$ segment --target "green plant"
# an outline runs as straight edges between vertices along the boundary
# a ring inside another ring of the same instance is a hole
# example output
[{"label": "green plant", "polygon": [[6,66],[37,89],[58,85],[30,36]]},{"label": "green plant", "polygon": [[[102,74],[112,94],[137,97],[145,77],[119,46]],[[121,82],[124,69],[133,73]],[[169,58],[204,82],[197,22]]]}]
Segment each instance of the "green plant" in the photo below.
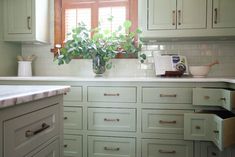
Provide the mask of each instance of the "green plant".
[{"label": "green plant", "polygon": [[129,32],[131,25],[132,25],[130,21],[125,21],[123,26],[119,26],[117,30],[111,32],[110,30],[102,30],[98,27],[92,30],[88,30],[84,23],[79,23],[78,27],[74,28],[70,34],[68,34],[68,37],[64,44],[64,47],[60,49],[60,54],[56,58],[59,65],[66,63],[68,64],[72,59],[76,58],[93,59],[98,56],[100,57],[101,61],[105,63],[107,69],[109,69],[113,66],[110,60],[111,59],[115,58],[118,53],[121,53],[127,56],[132,55],[138,56],[138,52],[141,50],[142,44],[136,40],[136,36],[142,32],[138,28],[133,32]]}]

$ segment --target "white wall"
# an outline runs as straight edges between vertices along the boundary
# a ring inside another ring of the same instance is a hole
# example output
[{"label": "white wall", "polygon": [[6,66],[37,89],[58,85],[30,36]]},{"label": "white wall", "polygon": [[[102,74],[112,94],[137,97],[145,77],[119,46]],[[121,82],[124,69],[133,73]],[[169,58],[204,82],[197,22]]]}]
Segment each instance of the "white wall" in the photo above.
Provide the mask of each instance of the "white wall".
[{"label": "white wall", "polygon": [[0,76],[13,76],[17,74],[17,65],[16,56],[21,54],[21,45],[19,44],[14,43],[6,42],[3,41],[3,0],[0,0],[0,22],[1,20],[0,27]]},{"label": "white wall", "polygon": [[[215,65],[209,74],[209,76],[235,76],[235,41],[212,41],[208,42],[200,41],[194,42],[168,42],[151,44],[143,46],[143,52],[149,56],[146,64],[141,66],[137,59],[117,59],[113,60],[113,68],[105,73],[108,76],[155,76],[154,71],[153,60],[152,56],[153,52],[157,51],[161,53],[174,53],[184,55],[188,57],[188,61],[190,65],[197,65],[206,64],[211,62],[216,59],[220,60],[220,65]],[[39,76],[94,76],[92,69],[91,60],[79,59],[73,60],[70,64],[58,66],[53,60],[53,55],[49,50],[53,47],[48,45],[44,46],[36,45],[22,45],[22,55],[29,55],[34,54],[38,57],[33,63],[33,71],[34,75]],[[53,43],[53,26],[54,22],[53,18],[51,18],[51,40]],[[51,9],[51,17],[53,17],[53,9]],[[51,8],[53,8],[53,3],[51,3]],[[50,1],[53,2],[53,0]]]},{"label": "white wall", "polygon": [[[179,42],[159,43],[152,45],[145,45],[142,51],[148,55],[148,60],[146,64],[141,66],[137,59],[117,59],[113,60],[114,67],[105,74],[108,76],[155,76],[154,71],[153,60],[152,56],[153,52],[181,54],[187,56],[189,65],[200,65],[207,64],[217,59],[219,60],[220,64],[214,66],[208,76],[235,76],[235,41],[216,41],[214,42],[210,41],[206,42],[202,41],[196,42]],[[51,46],[40,46],[24,45],[22,48],[23,54],[26,55],[36,54],[38,57],[34,63],[34,74],[38,76],[94,76],[92,69],[91,60],[79,59],[73,60],[70,64],[58,66],[53,60],[53,54],[49,52]]]}]

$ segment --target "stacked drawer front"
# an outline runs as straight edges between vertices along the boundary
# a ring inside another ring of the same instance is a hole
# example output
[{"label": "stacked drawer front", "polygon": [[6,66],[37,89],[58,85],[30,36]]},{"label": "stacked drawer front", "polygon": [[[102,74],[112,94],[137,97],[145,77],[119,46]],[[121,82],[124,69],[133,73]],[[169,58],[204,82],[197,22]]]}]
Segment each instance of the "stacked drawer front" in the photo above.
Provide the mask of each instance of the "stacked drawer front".
[{"label": "stacked drawer front", "polygon": [[[84,129],[83,128],[83,107],[79,106],[83,100],[83,96],[82,91],[83,93],[83,88],[80,86],[72,86],[70,92],[65,96],[64,97],[64,129],[66,130],[64,136],[64,157],[83,157],[83,149],[82,145],[83,141],[83,137],[82,135],[78,135],[77,131]],[[66,132],[71,132],[69,131],[73,131],[73,134],[68,133]]]},{"label": "stacked drawer front", "polygon": [[136,102],[136,87],[108,87],[104,86],[106,87],[88,87],[88,102],[117,102],[122,103],[120,102],[127,103],[132,103]]},{"label": "stacked drawer front", "polygon": [[82,143],[82,136],[78,135],[64,135],[64,157],[82,157],[83,150]]},{"label": "stacked drawer front", "polygon": [[174,103],[172,104],[178,103],[185,104],[190,103],[188,104],[192,103],[192,89],[190,88],[166,88],[148,87],[143,87],[142,90],[143,95],[142,96],[142,102],[145,103]]},{"label": "stacked drawer front", "polygon": [[88,111],[88,130],[102,130],[121,131],[136,131],[136,119],[135,121],[136,113],[136,109],[124,109],[104,108],[89,108]]},{"label": "stacked drawer front", "polygon": [[58,117],[59,113],[59,108],[55,105],[44,109],[42,109],[10,120],[4,122],[4,141],[5,141],[4,145],[6,146],[4,149],[4,156],[11,157],[15,156],[22,157],[26,155],[28,153],[44,143],[50,139],[58,135],[59,125],[59,121]]},{"label": "stacked drawer front", "polygon": [[191,113],[194,111],[186,110],[151,110],[145,109],[143,110],[142,111],[142,131],[146,133],[156,133],[175,134],[183,134],[184,126],[184,113]]},{"label": "stacked drawer front", "polygon": [[193,157],[193,143],[191,142],[180,140],[169,140],[151,139],[142,139],[142,157]]},{"label": "stacked drawer front", "polygon": [[[90,107],[88,110],[88,130],[95,131],[100,131],[135,132],[136,130],[136,109],[128,108],[118,108],[114,107],[110,108],[105,108]],[[135,144],[136,141],[135,138],[127,137],[108,137],[88,136],[88,157],[136,157]],[[136,94],[137,88],[135,87],[120,87],[104,86],[100,87],[96,86],[94,87],[88,87],[87,100],[88,102],[107,103],[136,103],[137,98]]]},{"label": "stacked drawer front", "polygon": [[89,136],[88,139],[88,156],[91,157],[135,157],[135,138],[127,138],[109,137],[101,137]]}]

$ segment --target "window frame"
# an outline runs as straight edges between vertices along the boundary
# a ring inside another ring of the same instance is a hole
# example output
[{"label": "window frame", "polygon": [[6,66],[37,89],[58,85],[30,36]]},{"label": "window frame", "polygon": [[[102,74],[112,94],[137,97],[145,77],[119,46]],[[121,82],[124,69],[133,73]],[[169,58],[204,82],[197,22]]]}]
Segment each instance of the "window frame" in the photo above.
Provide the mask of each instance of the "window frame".
[{"label": "window frame", "polygon": [[[100,0],[99,4],[98,5],[97,0],[90,0],[90,2],[87,2],[87,0],[66,0],[66,3],[62,4],[64,0],[54,0],[54,45],[59,44],[63,46],[63,42],[65,38],[65,9],[70,8],[86,8],[90,7],[91,9],[91,16],[93,17],[91,21],[91,28],[93,28],[97,27],[98,23],[98,7],[113,6],[120,6],[120,4],[125,4],[125,5],[127,9],[126,15],[128,20],[132,21],[132,26],[130,30],[130,31],[134,31],[137,28],[138,24],[138,0],[126,0],[128,1],[122,0],[117,0],[117,3],[115,4],[106,0]],[[55,48],[51,50],[53,51],[55,56],[57,53],[57,49]],[[127,58],[125,57],[121,54],[116,57],[118,58]],[[79,1],[79,4],[77,4],[77,1]],[[132,58],[134,57],[126,57],[128,58]]]}]

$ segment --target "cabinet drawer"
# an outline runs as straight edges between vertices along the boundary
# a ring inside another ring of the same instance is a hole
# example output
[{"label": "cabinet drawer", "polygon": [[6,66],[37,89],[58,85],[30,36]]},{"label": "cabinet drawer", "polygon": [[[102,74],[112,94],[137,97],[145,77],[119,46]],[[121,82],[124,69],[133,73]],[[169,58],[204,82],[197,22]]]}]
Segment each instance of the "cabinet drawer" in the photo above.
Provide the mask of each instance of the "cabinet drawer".
[{"label": "cabinet drawer", "polygon": [[60,145],[58,140],[55,140],[55,141],[51,143],[35,154],[33,155],[30,154],[24,157],[59,157],[60,155],[59,156],[60,152]]},{"label": "cabinet drawer", "polygon": [[89,136],[88,139],[88,157],[135,157],[135,138],[126,138],[108,137],[101,137]]},{"label": "cabinet drawer", "polygon": [[151,139],[142,139],[142,157],[193,157],[193,142],[189,141],[175,140],[169,140]]},{"label": "cabinet drawer", "polygon": [[134,109],[123,109],[103,108],[88,108],[88,130],[102,130],[121,131],[135,131],[136,129],[136,110]]},{"label": "cabinet drawer", "polygon": [[25,155],[31,151],[47,141],[53,137],[59,135],[59,121],[58,117],[59,113],[59,109],[58,105],[55,105],[50,107],[30,113],[4,122],[3,124],[4,134],[4,156],[15,157],[13,156],[21,157]]},{"label": "cabinet drawer", "polygon": [[80,107],[64,107],[64,128],[67,129],[74,130],[78,129],[82,129],[82,116],[83,118],[82,113],[82,108]]},{"label": "cabinet drawer", "polygon": [[191,113],[194,111],[186,110],[142,110],[142,130],[143,132],[156,133],[178,134],[183,134],[184,124],[184,113]]},{"label": "cabinet drawer", "polygon": [[235,115],[232,113],[228,111],[205,111],[207,112],[195,113],[186,113],[184,117],[184,139],[191,140],[198,140],[211,141],[221,150],[234,144],[235,144],[235,132],[230,128],[235,128]]},{"label": "cabinet drawer", "polygon": [[82,148],[83,150],[82,143],[82,136],[78,135],[64,135],[64,157],[82,157],[82,152],[83,154]]},{"label": "cabinet drawer", "polygon": [[226,109],[231,111],[231,110],[235,109],[235,91],[234,91],[227,89],[221,89],[203,88],[194,88],[193,91],[193,105],[211,106],[220,106]]},{"label": "cabinet drawer", "polygon": [[136,87],[88,87],[88,101],[91,102],[136,102]]},{"label": "cabinet drawer", "polygon": [[159,88],[143,87],[142,91],[143,97],[142,102],[143,100],[143,103],[180,103],[184,103],[182,104],[188,103],[192,103],[192,89],[190,88]]},{"label": "cabinet drawer", "polygon": [[70,92],[66,93],[68,94],[64,96],[64,100],[67,101],[82,101],[82,87],[71,87],[70,90]]}]

